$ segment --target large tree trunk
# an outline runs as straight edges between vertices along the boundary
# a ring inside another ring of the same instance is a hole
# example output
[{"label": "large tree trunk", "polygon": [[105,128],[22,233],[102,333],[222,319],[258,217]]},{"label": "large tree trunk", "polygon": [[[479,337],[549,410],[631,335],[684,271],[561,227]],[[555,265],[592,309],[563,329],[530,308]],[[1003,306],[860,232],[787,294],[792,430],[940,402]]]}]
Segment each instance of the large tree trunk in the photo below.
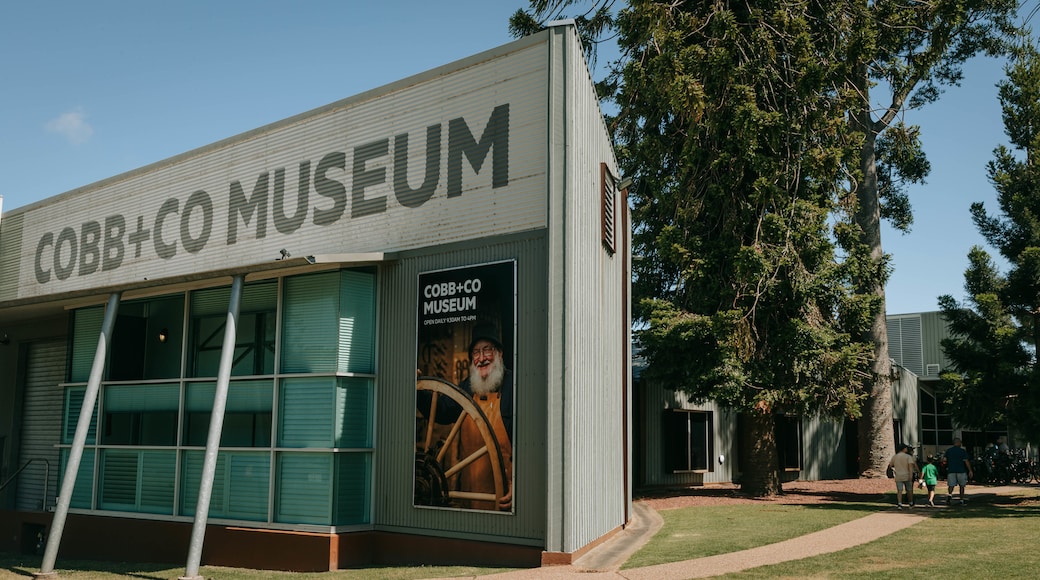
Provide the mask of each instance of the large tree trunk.
[{"label": "large tree trunk", "polygon": [[742,449],[741,450],[743,469],[741,476],[741,490],[749,495],[756,497],[774,496],[782,492],[778,468],[778,459],[775,435],[775,417],[769,412],[756,411],[746,412],[743,417]]},{"label": "large tree trunk", "polygon": [[884,478],[888,462],[895,453],[891,388],[891,363],[888,357],[887,338],[887,323],[885,319],[885,313],[881,311],[872,327],[872,336],[875,346],[875,360],[872,366],[872,382],[867,385],[868,396],[863,406],[863,416],[858,422],[859,438],[859,468],[861,477]]},{"label": "large tree trunk", "polygon": [[[859,423],[859,468],[861,477],[883,477],[888,461],[894,453],[891,393],[891,363],[888,350],[884,281],[871,278],[856,282],[861,286],[858,291],[865,294],[872,293],[878,297],[878,309],[867,338],[874,346],[874,361],[872,365],[870,382],[866,386],[868,397],[863,408],[863,415]],[[877,131],[871,119],[869,110],[864,109],[852,120],[865,135],[860,161],[862,179],[856,190],[858,204],[855,220],[861,231],[861,242],[869,248],[870,258],[875,267],[880,267],[884,257],[881,244],[880,207],[875,148]],[[869,96],[866,84],[861,88]]]}]

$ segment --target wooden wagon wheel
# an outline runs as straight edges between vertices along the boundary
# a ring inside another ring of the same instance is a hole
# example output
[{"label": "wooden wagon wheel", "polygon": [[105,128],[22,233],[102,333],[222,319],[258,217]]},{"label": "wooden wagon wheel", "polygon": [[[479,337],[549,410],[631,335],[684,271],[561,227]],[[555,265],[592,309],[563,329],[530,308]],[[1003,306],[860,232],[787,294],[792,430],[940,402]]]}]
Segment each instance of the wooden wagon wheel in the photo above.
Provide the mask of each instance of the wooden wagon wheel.
[{"label": "wooden wagon wheel", "polygon": [[445,477],[450,480],[483,456],[487,455],[491,463],[493,478],[494,494],[466,490],[448,491],[449,498],[494,502],[496,507],[505,494],[505,481],[502,456],[500,447],[488,420],[481,409],[472,401],[471,397],[450,382],[434,377],[420,377],[416,384],[417,391],[429,391],[431,395],[430,409],[424,413],[427,419],[427,428],[421,451],[428,454],[434,442],[433,439],[439,400],[441,396],[447,397],[457,404],[462,410],[444,441],[435,458],[438,464],[442,464],[446,453],[458,436],[463,422],[468,418],[473,421],[481,436],[484,445],[443,472]]}]

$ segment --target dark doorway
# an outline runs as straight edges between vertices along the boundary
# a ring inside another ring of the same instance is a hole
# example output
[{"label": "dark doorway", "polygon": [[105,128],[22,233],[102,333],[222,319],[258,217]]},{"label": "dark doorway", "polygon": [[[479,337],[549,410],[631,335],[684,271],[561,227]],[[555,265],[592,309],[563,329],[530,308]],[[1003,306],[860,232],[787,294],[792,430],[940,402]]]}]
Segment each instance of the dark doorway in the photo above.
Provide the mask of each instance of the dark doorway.
[{"label": "dark doorway", "polygon": [[860,472],[859,455],[858,420],[846,420],[844,425],[845,441],[845,452],[846,474],[851,477],[857,477]]}]

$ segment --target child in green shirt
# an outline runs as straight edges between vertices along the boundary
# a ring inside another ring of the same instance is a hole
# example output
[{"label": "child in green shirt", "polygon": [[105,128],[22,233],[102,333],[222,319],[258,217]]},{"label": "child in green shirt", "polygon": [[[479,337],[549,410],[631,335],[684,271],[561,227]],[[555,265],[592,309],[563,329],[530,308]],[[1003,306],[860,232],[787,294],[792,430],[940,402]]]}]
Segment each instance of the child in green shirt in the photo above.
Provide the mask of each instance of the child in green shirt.
[{"label": "child in green shirt", "polygon": [[928,492],[928,507],[934,507],[934,500],[935,490],[938,479],[938,471],[936,466],[934,465],[933,458],[930,456],[926,458],[926,463],[922,469],[922,477],[920,481],[920,487],[927,486]]}]

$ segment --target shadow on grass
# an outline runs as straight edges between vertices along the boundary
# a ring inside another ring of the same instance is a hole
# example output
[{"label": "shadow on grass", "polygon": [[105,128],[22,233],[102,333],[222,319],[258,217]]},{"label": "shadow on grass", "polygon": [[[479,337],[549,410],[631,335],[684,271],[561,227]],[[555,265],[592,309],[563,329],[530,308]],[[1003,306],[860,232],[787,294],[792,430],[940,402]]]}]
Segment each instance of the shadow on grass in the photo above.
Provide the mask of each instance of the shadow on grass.
[{"label": "shadow on grass", "polygon": [[985,518],[991,519],[1014,518],[1035,518],[1040,516],[1040,497],[1036,496],[1008,495],[993,494],[984,492],[973,494],[969,492],[967,505],[958,505],[955,499],[954,505],[947,506],[943,505],[936,515],[949,519]]},{"label": "shadow on grass", "polygon": [[635,500],[687,497],[725,498],[745,500],[754,504],[768,505],[772,504],[783,505],[799,505],[807,508],[826,509],[858,510],[868,512],[875,512],[888,506],[894,506],[894,493],[858,493],[839,490],[785,490],[777,497],[768,499],[756,498],[740,491],[739,488],[690,488],[678,489],[671,488],[658,490],[645,490],[637,494]]},{"label": "shadow on grass", "polygon": [[[741,492],[739,487],[706,488],[700,487],[638,490],[635,499],[640,500],[650,500],[668,498],[693,497],[734,499],[755,504],[767,505],[771,503],[803,506],[808,509],[821,510],[835,509],[874,512],[896,508],[895,490],[860,492],[843,489],[839,486],[832,489],[784,489],[777,498],[759,499]],[[1031,517],[1040,515],[1040,495],[1036,495],[1040,485],[1020,485],[1023,495],[1010,495],[998,493],[989,486],[979,486],[969,487],[969,510],[963,513],[956,512],[963,506],[957,505],[947,506],[940,503],[945,497],[944,481],[936,492],[936,508],[926,507],[927,491],[915,490],[916,506],[913,512],[925,515],[942,515],[946,517]],[[1002,506],[1001,510],[978,511],[983,505]]]},{"label": "shadow on grass", "polygon": [[[145,580],[168,580],[167,572],[177,565],[169,564],[158,564],[121,562],[120,563],[78,560],[60,560],[57,567],[59,571],[80,572],[94,572],[101,571],[108,574],[117,575],[129,578],[139,578]],[[40,570],[43,558],[39,556],[7,553],[0,553],[0,569],[16,576],[32,577]]]},{"label": "shadow on grass", "polygon": [[[955,498],[953,505],[945,505],[945,493],[936,493],[936,504],[934,508],[926,505],[927,495],[919,492],[915,497],[916,505],[911,513],[947,518],[1023,518],[1040,516],[1040,495],[1010,495],[989,491],[985,488],[979,488],[973,493],[969,491],[967,505],[962,506]],[[818,509],[848,509],[874,511],[895,508],[895,491],[879,494],[852,494],[840,493],[830,494],[826,499],[828,503],[805,504],[807,508]],[[1028,491],[1029,487],[1023,487],[1023,491]],[[806,495],[822,495],[816,493]]]}]

